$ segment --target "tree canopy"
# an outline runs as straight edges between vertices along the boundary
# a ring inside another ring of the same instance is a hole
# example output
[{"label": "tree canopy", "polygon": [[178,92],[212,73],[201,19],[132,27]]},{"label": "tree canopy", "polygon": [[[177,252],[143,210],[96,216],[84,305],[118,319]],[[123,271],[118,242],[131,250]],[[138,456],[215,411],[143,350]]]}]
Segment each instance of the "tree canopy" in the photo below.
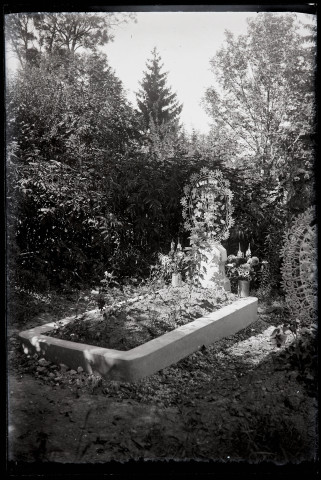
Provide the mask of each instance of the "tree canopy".
[{"label": "tree canopy", "polygon": [[105,14],[93,13],[36,13],[32,14],[19,13],[8,15],[6,19],[6,31],[8,39],[21,64],[28,60],[33,61],[42,53],[56,53],[61,52],[74,53],[81,48],[93,51],[97,50],[97,46],[102,46],[114,39],[113,30],[115,26],[125,22],[135,20],[135,15],[131,13],[109,13]]},{"label": "tree canopy", "polygon": [[236,187],[240,201],[235,212],[238,218],[230,239],[252,238],[254,243],[269,259],[276,280],[278,266],[278,252],[275,247],[281,243],[284,229],[295,215],[305,210],[314,200],[314,152],[315,110],[314,87],[315,65],[315,49],[314,32],[305,32],[292,14],[279,15],[264,12],[253,19],[248,19],[247,35],[235,36],[227,30],[224,45],[210,61],[213,74],[213,86],[207,89],[204,101],[205,108],[211,116],[213,125],[210,137],[215,148],[226,152],[225,158],[229,165],[243,166],[244,172],[240,184]]},{"label": "tree canopy", "polygon": [[225,44],[210,61],[217,84],[206,91],[205,106],[213,121],[214,129],[223,131],[235,144],[234,157],[240,162],[247,164],[266,176],[277,176],[281,168],[288,185],[302,170],[306,176],[310,176],[313,160],[313,151],[307,137],[313,132],[315,119],[314,84],[315,52],[310,43],[305,43],[298,29],[294,15],[261,14],[255,19],[248,19],[248,33],[235,38],[232,33],[226,32]]},{"label": "tree canopy", "polygon": [[72,166],[89,163],[97,163],[99,158],[109,158],[122,151],[127,141],[135,136],[135,121],[134,112],[126,100],[121,83],[109,66],[105,54],[91,53],[76,56],[67,62],[63,62],[54,55],[43,56],[39,66],[30,66],[25,68],[22,74],[17,75],[15,82],[9,85],[7,91],[8,106],[7,113],[8,122],[7,134],[9,139],[19,138],[19,147],[23,159],[35,156],[40,157],[47,161],[53,159],[65,162]]}]

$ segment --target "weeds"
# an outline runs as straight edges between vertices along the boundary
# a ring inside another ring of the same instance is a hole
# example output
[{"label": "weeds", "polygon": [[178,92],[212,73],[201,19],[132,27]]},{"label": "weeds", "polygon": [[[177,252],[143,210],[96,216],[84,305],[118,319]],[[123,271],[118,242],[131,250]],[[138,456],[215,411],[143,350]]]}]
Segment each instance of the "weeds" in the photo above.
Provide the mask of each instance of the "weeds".
[{"label": "weeds", "polygon": [[[113,290],[98,295],[104,295],[104,308],[99,308],[100,313],[88,312],[80,317],[76,317],[74,321],[47,334],[57,337],[99,346],[124,350],[128,350],[137,346],[206,314],[234,300],[235,295],[226,292],[220,287],[209,289],[205,289],[185,284],[181,288],[166,287],[156,290],[156,284],[154,277],[151,284],[147,283],[140,290],[143,294],[130,299],[123,288],[122,295],[122,301],[106,306],[107,301],[112,298]],[[92,296],[97,297],[96,289]]]},{"label": "weeds", "polygon": [[76,451],[75,462],[80,460],[88,449],[88,445],[86,445],[84,449],[80,453],[80,448],[83,435],[90,415],[92,411],[92,408],[90,408],[87,412],[85,417],[84,424],[82,428],[81,433],[79,437],[78,443]]},{"label": "weeds", "polygon": [[247,458],[254,463],[265,461],[299,462],[308,458],[310,453],[308,448],[309,442],[307,436],[307,432],[301,428],[294,418],[285,417],[277,412],[265,412],[255,409],[246,417],[246,421],[239,422],[236,429],[233,433],[231,448],[235,455],[243,458]]},{"label": "weeds", "polygon": [[317,324],[312,324],[307,327],[301,327],[298,318],[293,321],[289,321],[278,327],[271,333],[272,340],[278,348],[285,344],[290,334],[295,338],[289,347],[280,354],[279,361],[283,363],[285,367],[294,371],[298,371],[297,379],[303,383],[309,394],[315,395],[317,390]]}]

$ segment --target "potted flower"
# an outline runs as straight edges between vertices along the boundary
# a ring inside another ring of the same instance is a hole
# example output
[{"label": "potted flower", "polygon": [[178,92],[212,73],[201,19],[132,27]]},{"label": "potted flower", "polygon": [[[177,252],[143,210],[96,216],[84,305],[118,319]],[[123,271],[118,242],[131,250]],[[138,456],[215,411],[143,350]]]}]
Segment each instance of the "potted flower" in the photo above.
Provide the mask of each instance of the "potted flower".
[{"label": "potted flower", "polygon": [[248,297],[249,295],[250,290],[251,270],[251,265],[248,263],[243,263],[237,268],[238,276],[238,293],[240,297]]},{"label": "potted flower", "polygon": [[179,241],[175,250],[175,244],[172,240],[171,245],[171,249],[168,255],[159,254],[159,259],[165,275],[171,274],[172,280],[172,286],[177,287],[181,286],[182,282],[182,272],[186,266],[187,260],[185,254],[182,250],[182,247]]},{"label": "potted flower", "polygon": [[267,263],[266,261],[260,262],[257,256],[245,258],[240,256],[228,255],[226,266],[226,276],[230,279],[232,291],[237,292],[241,297],[245,297],[249,296],[250,287],[257,287],[261,277],[263,269]]}]

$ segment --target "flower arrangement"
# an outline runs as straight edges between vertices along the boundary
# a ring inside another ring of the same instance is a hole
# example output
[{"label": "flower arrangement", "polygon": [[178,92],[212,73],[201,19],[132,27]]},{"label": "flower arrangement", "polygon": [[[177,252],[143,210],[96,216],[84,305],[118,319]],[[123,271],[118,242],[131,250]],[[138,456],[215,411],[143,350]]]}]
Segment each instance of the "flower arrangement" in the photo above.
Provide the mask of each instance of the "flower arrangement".
[{"label": "flower arrangement", "polygon": [[231,203],[233,194],[229,187],[230,185],[228,180],[224,179],[222,172],[216,169],[212,171],[205,167],[198,173],[193,173],[190,178],[190,184],[184,187],[184,197],[180,200],[183,207],[182,215],[185,221],[184,228],[194,234],[201,231],[205,234],[207,238],[218,242],[229,237],[229,230],[234,223],[232,216],[234,209]]},{"label": "flower arrangement", "polygon": [[170,252],[166,255],[159,253],[158,257],[165,274],[170,274],[175,273],[173,274],[181,273],[186,268],[187,264],[187,259],[185,254],[182,249],[182,247],[179,240],[178,241],[176,249],[174,241],[171,242],[171,248]]},{"label": "flower arrangement", "polygon": [[239,280],[243,280],[251,282],[251,287],[257,288],[259,284],[264,270],[268,262],[264,260],[260,262],[259,258],[255,256],[251,257],[250,254],[250,249],[247,250],[247,255],[245,258],[242,253],[239,248],[238,256],[229,255],[225,267],[226,276],[230,279],[232,289],[236,289]]}]

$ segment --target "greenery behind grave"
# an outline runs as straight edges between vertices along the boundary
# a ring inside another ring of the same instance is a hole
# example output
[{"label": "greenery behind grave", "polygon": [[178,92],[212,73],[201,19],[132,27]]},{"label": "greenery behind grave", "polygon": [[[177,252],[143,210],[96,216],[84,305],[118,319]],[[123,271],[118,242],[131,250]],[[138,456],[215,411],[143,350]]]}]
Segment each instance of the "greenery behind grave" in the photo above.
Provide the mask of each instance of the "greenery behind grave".
[{"label": "greenery behind grave", "polygon": [[[106,56],[101,53],[90,35],[82,39],[83,53],[71,51],[53,36],[50,43],[47,35],[55,21],[53,15],[27,16],[28,23],[34,22],[33,35],[43,38],[45,47],[40,49],[22,42],[25,26],[22,13],[14,27],[16,45],[21,64],[14,77],[9,79],[6,90],[7,118],[7,261],[10,292],[15,285],[29,291],[44,292],[49,289],[80,288],[97,284],[105,271],[113,271],[118,280],[131,276],[146,278],[160,251],[167,253],[172,239],[180,238],[184,246],[188,246],[188,235],[183,229],[181,200],[184,185],[189,181],[190,175],[205,166],[210,169],[219,168],[230,182],[233,198],[235,224],[225,245],[229,253],[236,253],[240,241],[244,250],[250,241],[252,253],[270,262],[271,282],[278,286],[280,240],[292,217],[305,210],[313,201],[312,169],[313,147],[309,136],[313,131],[313,112],[301,106],[311,105],[313,82],[312,47],[305,50],[306,66],[297,66],[294,80],[286,68],[268,76],[276,92],[281,83],[286,92],[291,85],[291,120],[293,128],[280,132],[278,147],[279,164],[270,168],[266,157],[262,175],[262,157],[257,152],[251,156],[242,149],[240,139],[246,130],[250,134],[253,128],[243,114],[247,99],[251,100],[257,111],[261,108],[250,87],[245,89],[246,99],[236,95],[232,103],[233,84],[243,73],[243,65],[237,65],[231,37],[227,36],[225,55],[223,49],[211,64],[216,65],[231,103],[231,123],[237,125],[232,134],[218,121],[225,106],[215,97],[213,88],[208,90],[205,101],[214,122],[212,131],[206,136],[194,132],[189,136],[179,124],[180,107],[175,94],[168,90],[159,55],[153,50],[153,61],[147,64],[147,72],[153,67],[164,104],[172,108],[173,116],[165,121],[153,115],[153,93],[145,71],[142,86],[149,95],[149,102],[136,111],[126,99],[122,84],[110,67]],[[251,23],[248,44],[243,39],[238,47],[245,58],[250,58],[260,21],[265,25],[267,36],[272,28],[277,31],[287,25],[292,57],[287,60],[287,46],[279,40],[280,51],[290,67],[294,57],[303,54],[299,40],[304,37],[313,42],[313,35],[299,34],[291,20],[281,19],[279,25],[263,16],[256,25]],[[267,59],[273,67],[273,58],[258,58],[262,66]],[[111,40],[108,35],[98,41],[103,44]],[[95,35],[97,25],[92,23],[91,31]],[[266,87],[257,76],[259,88]],[[298,134],[294,149],[290,146]],[[285,105],[275,104],[276,111]],[[228,61],[232,61],[231,68],[227,69]]]}]

